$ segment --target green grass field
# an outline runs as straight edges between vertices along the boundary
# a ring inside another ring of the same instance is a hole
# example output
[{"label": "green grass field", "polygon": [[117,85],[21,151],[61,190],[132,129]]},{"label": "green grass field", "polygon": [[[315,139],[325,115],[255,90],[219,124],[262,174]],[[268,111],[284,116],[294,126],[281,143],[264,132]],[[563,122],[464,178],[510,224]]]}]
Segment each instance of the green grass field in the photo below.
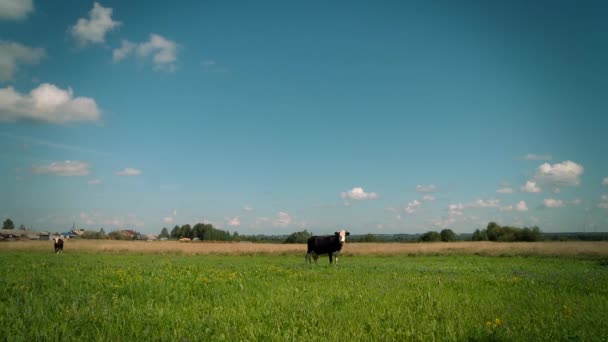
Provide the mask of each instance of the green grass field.
[{"label": "green grass field", "polygon": [[72,254],[54,255],[49,253],[0,251],[0,339],[11,341],[209,341],[213,340],[246,341],[327,340],[331,341],[486,340],[524,341],[539,340],[606,340],[608,336],[608,263],[601,260],[539,257],[431,256],[416,257],[398,256],[373,257],[357,256],[343,257],[339,267],[329,267],[324,257],[317,266],[304,265],[302,256],[210,256],[103,254]]}]

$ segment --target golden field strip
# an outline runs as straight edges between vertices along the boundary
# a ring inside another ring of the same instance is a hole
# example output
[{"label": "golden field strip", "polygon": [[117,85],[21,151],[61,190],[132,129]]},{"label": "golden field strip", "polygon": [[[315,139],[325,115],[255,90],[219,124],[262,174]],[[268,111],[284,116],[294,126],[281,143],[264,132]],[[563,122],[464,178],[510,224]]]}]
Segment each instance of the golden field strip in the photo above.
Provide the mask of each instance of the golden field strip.
[{"label": "golden field strip", "polygon": [[[557,242],[484,242],[418,243],[347,243],[342,252],[343,256],[358,255],[454,255],[473,254],[495,256],[515,256],[520,255],[533,256],[579,256],[608,257],[608,241],[590,242],[577,241]],[[173,254],[196,255],[253,255],[262,254],[277,255],[286,254],[295,255],[300,254],[304,256],[306,252],[306,244],[286,244],[235,242],[189,242],[167,241],[130,241],[108,240],[90,240],[72,239],[65,241],[64,253],[102,253]],[[19,240],[21,241],[0,242],[0,251],[32,251],[53,253],[53,241],[45,241]]]}]

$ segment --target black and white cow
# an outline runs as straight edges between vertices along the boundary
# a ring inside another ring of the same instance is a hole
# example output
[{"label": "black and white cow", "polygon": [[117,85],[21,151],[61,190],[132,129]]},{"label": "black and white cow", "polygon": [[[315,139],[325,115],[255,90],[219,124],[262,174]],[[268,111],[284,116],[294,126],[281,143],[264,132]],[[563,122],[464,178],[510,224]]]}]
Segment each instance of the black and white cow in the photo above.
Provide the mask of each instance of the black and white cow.
[{"label": "black and white cow", "polygon": [[60,238],[54,238],[54,249],[56,254],[58,254],[62,253],[63,249],[63,240]]},{"label": "black and white cow", "polygon": [[346,236],[350,235],[349,231],[341,230],[339,232],[335,232],[334,235],[322,236],[313,236],[308,239],[307,244],[308,245],[307,252],[305,259],[306,263],[311,263],[311,256],[314,260],[316,265],[318,258],[319,255],[328,254],[330,265],[333,261],[334,256],[337,264],[339,255],[342,248],[346,241]]}]

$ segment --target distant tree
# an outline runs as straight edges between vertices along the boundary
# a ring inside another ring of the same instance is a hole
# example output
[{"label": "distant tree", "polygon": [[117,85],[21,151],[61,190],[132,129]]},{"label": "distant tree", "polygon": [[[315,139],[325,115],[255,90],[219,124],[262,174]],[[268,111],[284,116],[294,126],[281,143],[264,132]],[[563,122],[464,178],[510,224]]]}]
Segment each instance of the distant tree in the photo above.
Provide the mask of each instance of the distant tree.
[{"label": "distant tree", "polygon": [[99,232],[100,235],[105,236],[106,234],[104,228],[102,227]]},{"label": "distant tree", "polygon": [[169,238],[170,236],[167,228],[165,227],[163,227],[159,236],[159,238]]},{"label": "distant tree", "polygon": [[306,243],[308,239],[312,236],[307,230],[303,230],[305,231],[295,232],[291,234],[285,239],[284,243]]},{"label": "distant tree", "polygon": [[441,241],[447,242],[456,241],[457,237],[455,233],[450,229],[443,229],[440,233]]},{"label": "distant tree", "polygon": [[180,239],[182,236],[181,228],[177,225],[172,229],[170,236],[173,239]]},{"label": "distant tree", "polygon": [[192,229],[190,225],[188,224],[184,224],[186,225],[182,225],[181,230],[182,237],[186,237],[191,239],[193,238],[192,233]]},{"label": "distant tree", "polygon": [[13,221],[9,218],[7,218],[3,223],[3,228],[1,229],[12,230],[14,229],[14,225]]},{"label": "distant tree", "polygon": [[234,241],[238,241],[240,240],[239,233],[236,231],[234,231],[232,235],[232,240]]},{"label": "distant tree", "polygon": [[485,229],[482,230],[476,229],[472,236],[472,241],[487,241],[488,239],[487,234]]},{"label": "distant tree", "polygon": [[378,240],[377,236],[373,234],[369,233],[360,237],[359,242],[377,242]]},{"label": "distant tree", "polygon": [[429,231],[423,234],[419,237],[419,241],[426,242],[432,242],[441,241],[441,236],[438,232],[434,231]]},{"label": "distant tree", "polygon": [[26,227],[22,224],[21,223],[18,229],[21,230],[26,230]]}]

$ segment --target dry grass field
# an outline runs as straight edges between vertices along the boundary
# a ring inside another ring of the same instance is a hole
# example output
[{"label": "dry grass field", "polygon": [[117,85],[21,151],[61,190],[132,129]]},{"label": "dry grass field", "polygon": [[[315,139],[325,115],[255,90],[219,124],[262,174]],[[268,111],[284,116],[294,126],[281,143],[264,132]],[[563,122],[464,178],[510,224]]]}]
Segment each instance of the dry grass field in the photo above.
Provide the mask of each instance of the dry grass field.
[{"label": "dry grass field", "polygon": [[[458,255],[472,254],[496,256],[515,256],[519,255],[534,256],[577,256],[608,257],[608,241],[592,242],[571,241],[567,242],[527,242],[511,243],[489,242],[480,242],[422,243],[347,243],[343,250],[343,256],[358,255]],[[205,255],[256,255],[260,254],[277,255],[287,254],[292,255],[305,254],[306,246],[302,244],[238,243],[192,242],[162,241],[128,241],[106,240],[87,240],[73,239],[65,241],[64,253],[108,253],[121,254],[125,253],[148,254]],[[52,252],[53,246],[52,241],[25,241],[0,242],[0,251],[25,251]]]}]

